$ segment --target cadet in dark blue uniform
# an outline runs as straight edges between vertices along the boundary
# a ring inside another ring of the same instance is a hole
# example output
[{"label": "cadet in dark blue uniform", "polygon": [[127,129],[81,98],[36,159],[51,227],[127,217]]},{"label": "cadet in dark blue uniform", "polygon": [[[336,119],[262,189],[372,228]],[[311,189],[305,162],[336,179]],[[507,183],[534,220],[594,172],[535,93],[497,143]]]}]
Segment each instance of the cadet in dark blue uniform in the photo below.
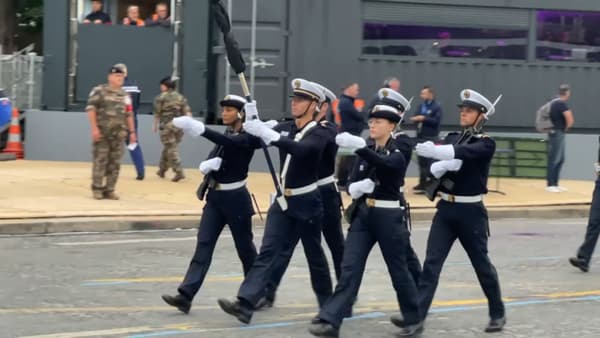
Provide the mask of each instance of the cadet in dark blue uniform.
[{"label": "cadet in dark blue uniform", "polygon": [[375,243],[379,244],[394,287],[399,305],[407,324],[398,335],[404,336],[416,333],[422,325],[416,284],[408,270],[406,260],[406,250],[409,240],[409,233],[405,224],[406,218],[404,210],[401,206],[399,188],[406,169],[406,162],[404,156],[395,145],[392,134],[396,124],[400,122],[400,115],[396,108],[384,105],[376,105],[371,111],[369,123],[370,138],[375,142],[367,146],[365,139],[345,133],[338,135],[335,140],[339,146],[353,149],[358,156],[358,169],[349,188],[355,207],[347,237],[342,266],[342,273],[332,297],[324,304],[309,330],[314,336],[338,337],[341,324],[344,318],[350,311],[359,289],[367,258]]},{"label": "cadet in dark blue uniform", "polygon": [[184,313],[188,313],[190,309],[192,300],[199,290],[204,280],[210,265],[217,240],[225,225],[228,224],[236,247],[237,253],[242,263],[244,274],[248,274],[257,254],[253,239],[251,218],[254,213],[249,193],[246,187],[246,181],[248,173],[248,167],[255,150],[260,147],[260,140],[242,130],[243,110],[246,100],[240,96],[228,95],[219,103],[223,108],[222,117],[223,123],[229,127],[224,134],[206,128],[204,124],[187,116],[179,117],[172,120],[175,125],[194,137],[201,135],[216,144],[215,149],[221,146],[223,151],[219,151],[220,157],[215,157],[216,149],[212,152],[208,159],[200,163],[200,171],[206,175],[212,172],[210,188],[207,193],[206,200],[198,232],[196,249],[185,277],[178,289],[178,296],[162,295],[163,299],[170,305],[174,306]]},{"label": "cadet in dark blue uniform", "polygon": [[336,99],[335,94],[325,87],[315,83],[323,92],[325,101],[321,103],[320,111],[314,119],[319,123],[319,127],[326,143],[323,153],[319,162],[318,179],[317,183],[319,187],[319,191],[323,200],[324,214],[322,226],[323,236],[331,252],[333,264],[335,270],[336,278],[339,279],[341,274],[341,263],[343,258],[344,244],[344,235],[341,222],[341,216],[342,202],[340,193],[338,189],[334,175],[335,171],[335,166],[338,147],[335,141],[337,133],[337,128],[335,124],[327,121],[326,117],[331,105]]},{"label": "cadet in dark blue uniform", "polygon": [[[331,104],[337,97],[328,89],[316,83],[312,83],[321,89],[326,101],[320,103],[320,108],[314,120],[320,124],[315,128],[321,129],[317,132],[323,136],[323,141],[326,145],[319,163],[317,186],[323,201],[323,217],[322,232],[331,252],[335,272],[338,279],[341,273],[341,262],[343,257],[344,243],[344,235],[341,223],[341,197],[335,181],[335,163],[338,147],[334,140],[337,134],[337,127],[325,119]],[[297,241],[291,244],[277,259],[266,292],[265,299],[256,307],[271,307],[274,303],[276,291],[293,255],[294,249],[297,245]],[[292,122],[282,122],[273,129],[277,131],[289,133]]]},{"label": "cadet in dark blue uniform", "polygon": [[[122,68],[126,77],[123,85],[123,90],[129,94],[132,102],[134,120],[136,135],[139,135],[138,130],[138,116],[141,94],[141,90],[135,82],[128,77],[128,71],[125,64],[117,64],[116,66]],[[136,180],[143,180],[145,175],[145,171],[143,155],[139,139],[139,136],[133,150],[129,147],[128,146],[131,159],[136,169],[137,176]],[[127,138],[125,143],[129,146],[129,138]]]},{"label": "cadet in dark blue uniform", "polygon": [[[407,167],[411,160],[414,144],[413,138],[411,138],[402,131],[400,126],[403,122],[405,112],[411,110],[410,101],[406,100],[400,93],[388,88],[381,88],[377,94],[380,104],[385,104],[390,105],[399,110],[401,118],[400,122],[398,123],[393,135],[394,141],[396,146],[404,156]],[[406,257],[408,268],[416,284],[417,284],[421,273],[421,265],[417,255],[416,254],[409,241],[407,246]],[[402,177],[400,189],[400,198],[401,204],[405,207],[408,217],[408,202],[406,201],[404,193],[405,189],[405,178],[403,175]],[[409,226],[407,221],[407,226]]]},{"label": "cadet in dark blue uniform", "polygon": [[[454,242],[458,239],[469,257],[481,286],[488,300],[490,321],[485,332],[499,332],[505,324],[505,312],[497,273],[488,256],[488,242],[489,230],[487,212],[482,201],[483,195],[487,193],[487,181],[490,163],[495,151],[496,145],[493,139],[483,134],[476,128],[495,111],[494,105],[482,95],[472,90],[463,90],[461,94],[460,115],[460,123],[464,129],[463,133],[473,133],[473,137],[461,144],[454,144],[462,136],[459,132],[448,135],[443,145],[437,146],[430,142],[420,143],[415,147],[419,156],[440,160],[432,164],[431,173],[437,178],[442,178],[440,197],[430,231],[427,246],[426,256],[419,284],[419,298],[424,320],[431,305],[438,283],[443,264]],[[392,316],[392,322],[398,326],[403,326],[404,322],[400,316]]]},{"label": "cadet in dark blue uniform", "polygon": [[[288,137],[271,129],[259,120],[248,121],[243,126],[248,133],[258,136],[267,144],[272,144],[286,153],[281,173],[281,185],[284,192],[284,196],[278,196],[268,211],[260,252],[253,266],[240,287],[236,300],[219,299],[218,303],[223,310],[244,323],[249,323],[257,304],[264,296],[268,281],[272,273],[274,263],[283,250],[300,237],[310,270],[312,286],[320,306],[331,295],[332,287],[328,264],[321,243],[321,226],[323,210],[320,194],[317,187],[318,173],[318,164],[325,146],[316,123],[313,119],[314,113],[320,101],[324,101],[323,94],[310,81],[296,79],[291,82],[294,92],[291,108],[295,122]],[[255,103],[246,104],[246,111],[257,115]]]},{"label": "cadet in dark blue uniform", "polygon": [[600,234],[600,149],[599,147],[598,160],[594,165],[596,173],[598,176],[595,183],[587,228],[584,241],[577,252],[577,256],[569,259],[570,263],[584,272],[588,272],[589,268],[589,264]]}]

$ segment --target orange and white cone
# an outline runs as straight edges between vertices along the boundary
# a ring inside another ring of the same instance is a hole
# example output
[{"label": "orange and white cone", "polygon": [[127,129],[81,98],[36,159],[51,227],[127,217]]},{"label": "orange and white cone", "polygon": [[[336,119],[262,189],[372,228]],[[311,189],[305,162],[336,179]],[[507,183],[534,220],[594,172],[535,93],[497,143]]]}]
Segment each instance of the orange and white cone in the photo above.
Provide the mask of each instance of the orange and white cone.
[{"label": "orange and white cone", "polygon": [[3,152],[6,153],[11,153],[15,154],[18,159],[23,159],[24,153],[22,144],[21,139],[21,135],[19,117],[19,113],[18,109],[14,108],[13,109],[11,123],[9,129],[9,134],[6,147]]}]

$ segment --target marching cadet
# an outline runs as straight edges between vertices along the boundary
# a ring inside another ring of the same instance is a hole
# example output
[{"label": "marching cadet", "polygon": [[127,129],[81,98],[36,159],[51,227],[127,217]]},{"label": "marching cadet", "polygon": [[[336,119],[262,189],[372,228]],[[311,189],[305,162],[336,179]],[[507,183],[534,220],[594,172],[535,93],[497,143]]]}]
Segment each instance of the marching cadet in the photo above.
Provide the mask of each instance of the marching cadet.
[{"label": "marching cadet", "polygon": [[185,178],[177,147],[183,136],[183,131],[173,125],[172,120],[177,117],[185,115],[191,116],[191,109],[183,95],[177,92],[175,82],[169,76],[161,80],[160,85],[161,94],[156,97],[154,103],[154,117],[153,132],[160,131],[160,140],[163,145],[157,176],[165,178],[165,173],[170,167],[176,174],[172,180],[173,182],[177,182]]},{"label": "marching cadet", "polygon": [[578,251],[576,257],[571,257],[569,260],[570,264],[584,272],[589,272],[589,264],[600,234],[600,149],[599,147],[598,160],[594,165],[595,171],[598,176],[596,180],[590,210],[587,228],[584,241]]},{"label": "marching cadet", "polygon": [[[401,112],[401,120],[397,125],[396,129],[393,134],[393,138],[396,146],[404,156],[407,167],[411,160],[414,144],[413,140],[402,131],[401,127],[404,118],[405,112],[411,110],[410,101],[408,101],[399,93],[389,88],[382,88],[378,91],[377,96],[380,104],[385,104],[393,106]],[[406,259],[408,266],[408,268],[416,284],[417,284],[421,273],[421,265],[417,255],[416,254],[409,241],[407,245]],[[407,220],[406,225],[409,227],[408,221],[410,221],[409,214],[410,210],[404,193],[405,191],[404,183],[405,179],[403,175],[400,188],[400,197],[401,205],[404,207],[407,214]]]},{"label": "marching cadet", "polygon": [[[328,264],[321,243],[321,228],[323,209],[321,197],[317,186],[319,163],[325,145],[316,123],[313,119],[315,111],[324,98],[320,89],[310,82],[302,79],[294,79],[292,83],[293,93],[291,108],[294,124],[289,135],[285,136],[271,129],[258,119],[245,122],[244,127],[247,133],[260,137],[267,144],[274,145],[286,154],[281,173],[281,186],[284,193],[276,198],[268,212],[260,251],[252,267],[239,289],[237,297],[234,301],[219,298],[218,305],[226,312],[244,323],[249,323],[258,303],[264,296],[268,281],[271,275],[274,260],[299,236],[301,240],[310,270],[312,286],[320,307],[331,294],[332,286]],[[248,103],[245,107],[248,116],[258,116],[255,103]]]},{"label": "marching cadet", "polygon": [[[424,320],[431,305],[438,283],[443,264],[454,242],[458,239],[468,255],[475,271],[480,284],[488,300],[490,321],[484,332],[497,332],[502,330],[506,322],[498,275],[488,256],[488,246],[489,226],[487,212],[482,200],[483,195],[487,193],[487,182],[490,163],[495,151],[496,145],[494,140],[481,132],[481,126],[495,111],[494,105],[481,94],[465,88],[460,95],[463,102],[459,104],[460,110],[460,124],[464,129],[462,133],[451,133],[444,139],[444,145],[436,145],[430,141],[416,145],[417,155],[438,160],[431,167],[430,171],[435,178],[442,178],[439,195],[441,199],[437,205],[437,211],[433,219],[427,244],[426,256],[419,284],[419,296],[420,306]],[[391,317],[392,323],[401,327],[405,324],[403,318],[397,315]]]},{"label": "marching cadet", "polygon": [[[323,201],[323,214],[322,231],[331,253],[337,280],[340,277],[344,246],[344,235],[341,222],[342,199],[336,184],[334,175],[335,169],[335,163],[338,147],[334,140],[337,134],[337,127],[326,120],[327,113],[332,102],[336,100],[335,94],[322,85],[313,82],[314,86],[318,87],[323,93],[325,100],[320,102],[320,106],[316,113],[315,120],[318,124],[319,132],[323,137],[322,142],[326,143],[322,156],[319,161],[318,178],[317,185]],[[270,307],[274,304],[276,291],[293,255],[298,239],[276,259],[264,300],[258,304],[257,308]],[[284,122],[274,128],[274,130],[288,130],[288,124]]]},{"label": "marching cadet", "polygon": [[341,275],[341,263],[343,258],[344,244],[344,235],[341,222],[341,216],[342,202],[340,193],[338,189],[334,175],[338,147],[335,141],[337,134],[337,126],[326,119],[329,110],[332,104],[337,98],[333,92],[320,84],[314,83],[323,92],[325,99],[321,104],[315,120],[319,125],[326,143],[323,153],[319,162],[318,179],[317,184],[323,200],[324,214],[322,226],[323,235],[331,253],[336,278],[339,279]]},{"label": "marching cadet", "polygon": [[192,300],[199,290],[206,276],[218,238],[225,225],[228,224],[245,274],[250,270],[257,254],[253,241],[252,224],[253,209],[250,195],[246,187],[249,165],[255,150],[261,146],[260,139],[243,131],[242,124],[244,117],[243,107],[246,102],[245,98],[235,95],[227,95],[221,102],[223,123],[228,126],[224,135],[206,127],[203,123],[188,116],[176,117],[172,124],[194,137],[202,136],[216,144],[215,149],[208,158],[200,164],[200,170],[204,175],[208,175],[213,182],[207,182],[209,188],[198,231],[196,249],[184,279],[179,287],[177,296],[163,295],[162,300],[187,314],[191,307]]},{"label": "marching cadet", "polygon": [[114,192],[120,169],[120,162],[123,152],[123,144],[129,132],[129,142],[134,144],[137,140],[132,112],[131,98],[122,88],[124,77],[124,71],[115,65],[109,69],[108,83],[94,88],[90,93],[86,109],[92,129],[93,150],[92,189],[94,199],[107,199],[116,200],[120,199]]},{"label": "marching cadet", "polygon": [[[407,323],[398,334],[404,336],[415,334],[422,326],[418,300],[417,287],[407,267],[406,258],[406,250],[409,240],[409,233],[405,224],[406,220],[405,212],[401,205],[399,189],[406,170],[406,160],[395,144],[391,134],[401,119],[400,113],[395,107],[378,104],[371,110],[369,122],[370,144],[361,138],[345,132],[336,137],[337,144],[342,147],[353,149],[359,158],[358,168],[352,178],[354,182],[348,187],[354,204],[348,210],[351,224],[347,236],[342,264],[342,273],[332,296],[323,306],[309,329],[310,333],[316,336],[331,337],[338,337],[343,318],[349,313],[358,292],[368,256],[375,243],[378,243],[390,274],[400,308]],[[407,101],[402,97],[403,102]]]}]

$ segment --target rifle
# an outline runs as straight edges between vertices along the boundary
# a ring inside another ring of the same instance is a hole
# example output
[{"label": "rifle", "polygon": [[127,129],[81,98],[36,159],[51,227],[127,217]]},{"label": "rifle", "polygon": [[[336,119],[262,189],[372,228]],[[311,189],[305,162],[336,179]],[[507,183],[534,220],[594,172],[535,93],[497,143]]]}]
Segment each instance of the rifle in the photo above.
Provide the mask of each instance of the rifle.
[{"label": "rifle", "polygon": [[[435,197],[436,197],[441,186],[442,186],[448,190],[453,190],[454,182],[447,178],[447,173],[438,179],[431,175],[430,175],[425,183],[425,194],[430,201],[434,201]],[[452,144],[456,145],[465,144],[469,142],[476,134],[480,133],[484,125],[488,119],[488,114],[485,114],[483,119],[480,119],[477,124],[465,130],[457,140]],[[500,95],[493,104],[494,107],[501,99],[502,95]]]},{"label": "rifle", "polygon": [[[352,201],[346,208],[343,212],[344,217],[349,224],[351,224],[356,215],[358,209],[363,203],[367,198],[366,194],[364,194],[357,199],[353,199]],[[379,185],[378,179],[373,179],[374,173],[375,175],[376,167],[374,166],[370,166],[365,178],[369,178],[375,180],[375,186]],[[389,145],[392,141],[391,137],[385,147],[381,151],[387,150]],[[341,193],[340,196],[341,198]]]},{"label": "rifle", "polygon": [[[425,183],[425,194],[430,201],[434,201],[435,197],[436,197],[441,186],[451,191],[455,183],[445,176],[448,174],[444,174],[443,176],[438,179],[432,175],[430,175]],[[462,134],[453,144],[456,145],[464,144],[468,143],[475,134],[477,134],[483,125],[483,122],[480,122],[480,128],[472,127],[465,130]],[[480,120],[485,122],[485,119]]]}]

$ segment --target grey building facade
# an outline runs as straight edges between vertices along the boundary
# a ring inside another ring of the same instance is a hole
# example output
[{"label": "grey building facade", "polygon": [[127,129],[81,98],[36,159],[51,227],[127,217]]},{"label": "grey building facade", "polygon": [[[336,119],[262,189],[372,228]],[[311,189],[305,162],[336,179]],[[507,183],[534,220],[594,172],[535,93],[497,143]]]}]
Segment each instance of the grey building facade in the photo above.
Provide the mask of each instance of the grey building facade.
[{"label": "grey building facade", "polygon": [[[556,0],[409,0],[258,0],[256,39],[255,96],[265,118],[284,117],[288,106],[289,81],[295,77],[304,77],[323,83],[336,92],[346,83],[357,82],[361,85],[363,98],[368,100],[387,76],[395,76],[401,78],[403,94],[416,97],[423,84],[432,85],[436,90],[438,99],[448,111],[442,124],[453,127],[456,120],[452,114],[460,89],[475,88],[491,98],[503,93],[498,113],[489,123],[491,129],[522,131],[532,130],[535,110],[554,95],[559,84],[568,83],[573,87],[572,107],[576,117],[576,131],[592,134],[600,125],[595,109],[600,103],[595,86],[600,70],[600,2],[581,0],[566,1]],[[142,101],[148,104],[159,89],[156,83],[160,78],[173,72],[173,57],[177,58],[181,88],[190,99],[194,111],[212,121],[218,111],[217,102],[225,93],[225,67],[221,36],[212,26],[209,1],[180,1],[180,31],[119,26],[95,27],[80,25],[77,34],[76,67],[69,67],[69,56],[73,47],[68,24],[70,0],[60,0],[46,3],[46,22],[63,23],[49,26],[46,32],[44,103],[48,109],[79,110],[93,84],[103,80],[105,67],[120,60],[129,64],[133,74],[146,90]],[[234,32],[245,55],[249,58],[251,43],[251,0],[231,0]],[[230,92],[240,93],[239,80],[231,73]],[[172,47],[175,40],[179,43],[176,56]]]},{"label": "grey building facade", "polygon": [[[338,94],[343,85],[356,81],[361,87],[361,98],[369,100],[388,76],[401,78],[403,95],[416,97],[424,84],[432,86],[445,111],[443,130],[455,128],[458,121],[458,92],[464,88],[476,89],[492,99],[503,93],[496,115],[487,124],[492,134],[543,139],[544,135],[533,133],[536,109],[556,94],[559,83],[570,83],[573,93],[570,105],[575,115],[575,128],[567,140],[567,161],[564,178],[593,179],[587,164],[595,159],[600,119],[596,111],[600,101],[596,86],[600,73],[600,2],[582,0],[257,0],[255,84],[253,92],[263,118],[282,118],[288,115],[290,81],[297,76],[321,82]],[[74,5],[78,0],[45,1],[45,24],[44,37],[44,60],[43,111],[28,113],[26,155],[28,159],[86,161],[90,159],[88,144],[88,124],[82,108],[93,85],[105,81],[108,67],[117,62],[125,62],[143,90],[141,114],[151,113],[151,101],[158,92],[158,80],[169,74],[179,77],[179,88],[187,96],[195,114],[210,123],[218,121],[218,101],[226,92],[226,68],[221,36],[211,19],[211,0],[172,0],[173,17],[178,24],[169,28],[156,27],[90,26],[77,23]],[[231,0],[233,28],[250,70],[252,0]],[[140,135],[149,164],[155,164],[160,148],[150,129],[151,116],[141,116]],[[185,166],[196,166],[210,150],[210,145],[204,142],[185,144],[182,153]],[[241,95],[241,88],[235,74],[229,74],[229,92]],[[126,3],[121,0],[109,0],[109,13],[114,13]],[[256,170],[265,170],[259,155],[252,167]],[[66,153],[60,146],[65,140],[74,148]]]}]

